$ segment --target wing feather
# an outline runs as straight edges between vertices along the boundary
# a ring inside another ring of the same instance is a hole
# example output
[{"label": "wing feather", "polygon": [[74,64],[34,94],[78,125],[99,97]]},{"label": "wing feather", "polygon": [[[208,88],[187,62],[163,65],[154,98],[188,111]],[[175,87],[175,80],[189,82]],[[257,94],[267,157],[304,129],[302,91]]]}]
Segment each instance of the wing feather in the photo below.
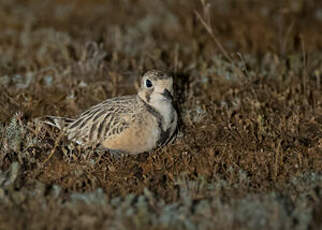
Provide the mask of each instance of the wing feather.
[{"label": "wing feather", "polygon": [[58,128],[61,129],[65,128],[65,127],[74,122],[74,119],[70,118],[62,117],[50,116],[46,116],[44,120],[42,121],[47,124]]},{"label": "wing feather", "polygon": [[67,132],[69,139],[80,142],[85,143],[92,143],[90,144],[101,142],[109,138],[113,138],[113,135],[117,135],[129,127],[130,118],[129,114],[131,114],[133,119],[135,114],[134,110],[137,109],[135,105],[136,100],[135,97],[121,97],[107,100],[99,104],[92,107],[88,110],[83,113],[76,119],[67,127]]}]

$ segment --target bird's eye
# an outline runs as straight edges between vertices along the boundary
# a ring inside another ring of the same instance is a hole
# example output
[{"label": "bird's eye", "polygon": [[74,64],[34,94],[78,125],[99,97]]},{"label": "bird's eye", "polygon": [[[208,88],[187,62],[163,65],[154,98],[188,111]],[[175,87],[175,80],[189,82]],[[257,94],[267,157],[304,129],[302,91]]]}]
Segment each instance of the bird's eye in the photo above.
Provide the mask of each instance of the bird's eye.
[{"label": "bird's eye", "polygon": [[151,88],[153,86],[151,81],[148,79],[145,81],[145,84],[147,88]]}]

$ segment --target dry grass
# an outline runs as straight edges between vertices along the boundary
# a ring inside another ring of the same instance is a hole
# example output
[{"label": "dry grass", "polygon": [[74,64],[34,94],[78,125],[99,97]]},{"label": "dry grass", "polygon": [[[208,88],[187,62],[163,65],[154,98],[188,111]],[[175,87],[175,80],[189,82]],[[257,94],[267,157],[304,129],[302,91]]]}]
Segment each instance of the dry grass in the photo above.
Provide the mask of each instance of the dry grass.
[{"label": "dry grass", "polygon": [[[216,0],[210,5],[196,1],[99,1],[37,1],[7,1],[0,2],[0,122],[0,229],[244,229],[320,229],[322,225],[322,110],[321,84],[322,64],[322,4],[318,1],[250,1]],[[35,118],[45,115],[74,116],[89,106],[110,97],[135,93],[136,77],[149,68],[158,68],[173,71],[175,77],[177,105],[180,112],[180,133],[174,145],[136,156],[123,156],[118,159],[101,150],[84,149],[60,137],[59,131],[40,124]]]}]

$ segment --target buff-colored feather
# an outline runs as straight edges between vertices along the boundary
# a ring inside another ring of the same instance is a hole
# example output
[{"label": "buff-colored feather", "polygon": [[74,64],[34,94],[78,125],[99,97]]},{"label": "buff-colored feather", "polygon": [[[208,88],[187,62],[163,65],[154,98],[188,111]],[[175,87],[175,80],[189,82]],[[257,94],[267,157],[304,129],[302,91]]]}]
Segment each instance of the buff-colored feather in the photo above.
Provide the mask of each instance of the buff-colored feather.
[{"label": "buff-colored feather", "polygon": [[148,151],[165,144],[173,137],[177,124],[177,114],[172,104],[173,86],[173,82],[172,77],[161,71],[153,70],[148,72],[142,77],[141,86],[137,95],[126,96],[109,99],[87,110],[74,119],[69,118],[48,116],[44,122],[60,129],[64,130],[69,139],[78,143],[88,145],[100,145],[111,150],[135,154]]}]

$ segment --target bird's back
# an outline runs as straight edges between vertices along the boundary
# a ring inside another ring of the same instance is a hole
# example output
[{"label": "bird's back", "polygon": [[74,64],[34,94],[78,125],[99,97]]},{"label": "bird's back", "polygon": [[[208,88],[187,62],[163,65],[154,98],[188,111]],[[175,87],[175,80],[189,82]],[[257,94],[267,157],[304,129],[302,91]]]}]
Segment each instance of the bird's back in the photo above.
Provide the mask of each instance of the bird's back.
[{"label": "bird's back", "polygon": [[102,102],[90,108],[81,114],[75,119],[60,117],[55,117],[49,116],[46,123],[63,130],[67,135],[69,139],[81,144],[85,143],[88,144],[97,144],[118,134],[129,127],[131,120],[135,118],[136,114],[139,113],[140,107],[136,95],[131,96],[126,96],[109,99]]}]

